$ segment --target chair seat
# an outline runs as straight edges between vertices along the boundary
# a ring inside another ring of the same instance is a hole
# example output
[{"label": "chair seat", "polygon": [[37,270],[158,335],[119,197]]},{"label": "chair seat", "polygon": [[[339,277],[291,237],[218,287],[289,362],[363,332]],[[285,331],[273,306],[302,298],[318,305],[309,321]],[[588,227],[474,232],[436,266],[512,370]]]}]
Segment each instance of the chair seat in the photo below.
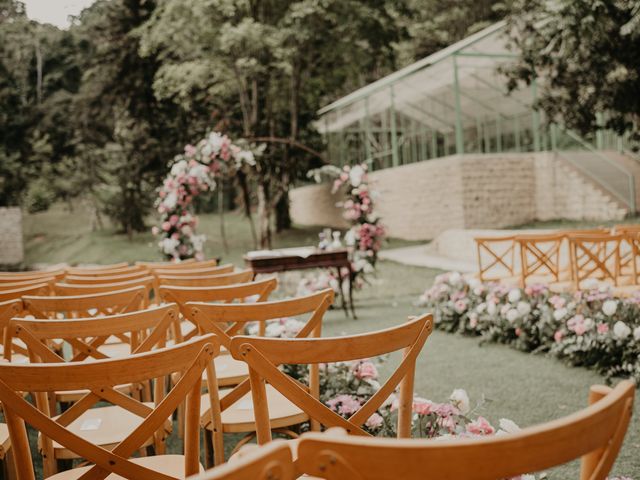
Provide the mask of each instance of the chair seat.
[{"label": "chair seat", "polygon": [[131,345],[127,343],[119,342],[121,343],[106,343],[98,347],[98,351],[111,358],[124,357],[131,355]]},{"label": "chair seat", "polygon": [[[246,363],[235,359],[229,355],[222,355],[215,357],[214,361],[217,380],[219,386],[223,387],[236,385],[248,377],[248,367]],[[206,382],[206,369],[203,375],[203,382]]]},{"label": "chair seat", "polygon": [[[120,442],[142,423],[144,419],[118,406],[109,406],[90,409],[85,412],[68,426],[68,430],[96,445],[111,449]],[[76,454],[53,440],[53,445],[56,458],[65,459],[79,458]],[[149,438],[142,446],[147,446],[153,444],[153,438]],[[169,421],[164,425],[167,432],[171,431],[171,424]],[[153,407],[153,403],[145,403],[149,407]]]},{"label": "chair seat", "polygon": [[[266,385],[266,392],[271,425],[272,429],[292,426],[309,420],[309,416],[300,409],[270,385]],[[221,417],[224,432],[255,432],[255,417],[251,393],[248,393],[228,408],[222,412]],[[211,429],[210,414],[210,400],[208,394],[204,394],[201,399],[201,424],[204,428]],[[220,399],[232,391],[231,389],[220,390]]]},{"label": "chair seat", "polygon": [[[172,477],[184,479],[184,466],[185,460],[183,455],[159,455],[155,456],[146,457],[131,459],[132,462]],[[78,478],[88,471],[92,467],[82,467],[69,470],[47,477],[47,480],[74,480]],[[116,474],[111,474],[105,478],[111,480],[124,480],[124,478]],[[203,472],[204,468],[200,464],[200,471]]]},{"label": "chair seat", "polygon": [[11,445],[10,440],[8,429],[7,425],[4,423],[0,423],[0,460],[4,459]]}]

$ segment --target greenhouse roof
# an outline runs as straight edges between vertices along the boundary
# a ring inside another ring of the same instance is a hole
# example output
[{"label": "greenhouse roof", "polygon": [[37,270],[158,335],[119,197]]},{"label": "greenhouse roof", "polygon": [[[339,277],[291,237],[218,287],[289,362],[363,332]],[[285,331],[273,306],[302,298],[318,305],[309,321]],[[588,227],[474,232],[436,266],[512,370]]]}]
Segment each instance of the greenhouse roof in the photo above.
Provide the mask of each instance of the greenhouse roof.
[{"label": "greenhouse roof", "polygon": [[[448,58],[457,53],[463,52],[476,44],[482,40],[504,30],[506,23],[503,21],[494,24],[447,47],[399,70],[353,92],[335,101],[319,110],[317,114],[322,115],[346,106],[372,94],[401,80],[406,77]],[[504,55],[503,47],[500,52],[475,52],[487,54],[496,53]]]}]

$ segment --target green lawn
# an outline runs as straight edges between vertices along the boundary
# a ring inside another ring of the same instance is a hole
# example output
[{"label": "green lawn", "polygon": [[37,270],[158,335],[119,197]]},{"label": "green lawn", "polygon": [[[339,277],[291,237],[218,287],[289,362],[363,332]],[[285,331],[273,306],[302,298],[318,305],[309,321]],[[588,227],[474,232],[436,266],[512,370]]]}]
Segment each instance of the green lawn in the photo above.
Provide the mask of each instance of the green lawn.
[{"label": "green lawn", "polygon": [[[526,354],[498,345],[479,346],[478,340],[436,331],[428,340],[417,365],[416,392],[435,401],[445,400],[454,388],[466,388],[473,402],[485,398],[478,412],[494,423],[501,417],[510,418],[523,427],[565,415],[585,406],[589,385],[603,382],[602,377],[586,369],[568,367],[551,358]],[[28,263],[83,262],[110,263],[125,260],[160,259],[151,234],[138,234],[131,243],[123,235],[115,235],[113,231],[91,232],[86,213],[82,211],[70,213],[58,208],[50,212],[25,217],[26,258]],[[330,311],[325,318],[324,335],[363,332],[396,324],[405,320],[407,316],[421,313],[414,303],[420,293],[431,284],[438,271],[404,266],[390,262],[381,262],[374,283],[355,295],[359,320],[346,319],[341,310]],[[231,249],[225,255],[219,237],[219,218],[214,215],[202,215],[200,230],[208,235],[206,255],[221,255],[224,259],[240,265],[242,253],[253,247],[247,222],[236,214],[227,214],[226,223]],[[634,418],[614,473],[632,476],[640,480],[640,402],[636,402]],[[274,244],[278,247],[316,243],[318,229],[294,229],[276,237]],[[574,463],[551,476],[558,479],[577,478],[577,467]],[[388,363],[389,369],[397,358],[392,358]],[[404,243],[391,241],[393,246]]]}]

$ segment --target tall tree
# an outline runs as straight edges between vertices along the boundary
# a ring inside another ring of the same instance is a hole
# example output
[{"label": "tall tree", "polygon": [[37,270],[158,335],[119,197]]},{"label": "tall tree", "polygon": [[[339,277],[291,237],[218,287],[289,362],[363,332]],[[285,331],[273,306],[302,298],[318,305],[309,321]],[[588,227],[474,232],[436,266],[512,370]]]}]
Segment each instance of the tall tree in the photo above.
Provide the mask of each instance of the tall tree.
[{"label": "tall tree", "polygon": [[[520,60],[508,71],[512,89],[522,82],[530,83],[535,77],[542,78],[539,105],[552,120],[560,122],[585,134],[604,126],[622,134],[629,132],[638,142],[640,121],[640,83],[640,3],[636,0],[560,0],[553,2],[538,0],[517,0],[509,19],[512,45],[520,54]],[[603,125],[599,113],[604,115]]]}]

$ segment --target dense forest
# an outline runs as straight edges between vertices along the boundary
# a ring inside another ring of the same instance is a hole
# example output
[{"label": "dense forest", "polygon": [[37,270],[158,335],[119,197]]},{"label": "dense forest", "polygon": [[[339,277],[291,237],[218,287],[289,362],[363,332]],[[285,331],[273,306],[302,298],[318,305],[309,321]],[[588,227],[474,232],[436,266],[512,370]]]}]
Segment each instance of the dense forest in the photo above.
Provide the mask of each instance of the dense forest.
[{"label": "dense forest", "polygon": [[[124,232],[145,230],[145,219],[152,207],[155,192],[173,156],[213,127],[234,137],[286,139],[270,145],[260,164],[262,171],[281,182],[280,194],[274,198],[278,228],[287,228],[287,187],[321,160],[308,151],[323,151],[322,141],[314,127],[318,108],[349,92],[516,12],[528,21],[521,24],[512,19],[513,28],[531,29],[545,12],[545,2],[530,0],[507,2],[481,0],[99,0],[72,19],[71,28],[64,30],[30,21],[20,0],[0,0],[0,205],[21,205],[30,212],[47,209],[54,202],[72,203],[80,197],[94,209],[97,225],[105,214]],[[527,54],[512,75],[513,81],[528,81],[541,63],[536,54],[545,38],[519,46]],[[612,1],[599,4],[617,3],[627,16],[612,19],[614,27],[638,16],[637,2]],[[637,43],[637,24],[627,37]],[[636,62],[640,48],[626,55]],[[564,3],[588,5],[588,0]],[[562,57],[555,66],[562,71]]]}]

